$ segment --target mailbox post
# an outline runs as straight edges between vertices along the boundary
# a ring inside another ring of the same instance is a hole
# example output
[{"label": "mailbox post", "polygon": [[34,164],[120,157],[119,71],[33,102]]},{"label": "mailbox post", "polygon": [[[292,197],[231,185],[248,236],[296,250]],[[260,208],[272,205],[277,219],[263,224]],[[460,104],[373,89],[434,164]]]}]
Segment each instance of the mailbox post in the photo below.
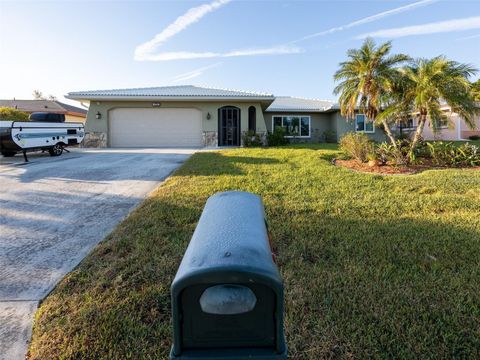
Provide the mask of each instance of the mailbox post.
[{"label": "mailbox post", "polygon": [[265,220],[264,208],[261,199],[256,195],[245,192],[231,191],[217,194],[209,198],[171,287],[174,342],[169,359],[235,360],[246,359],[279,360],[288,358],[283,327],[283,315],[284,301],[282,280],[272,257]]}]

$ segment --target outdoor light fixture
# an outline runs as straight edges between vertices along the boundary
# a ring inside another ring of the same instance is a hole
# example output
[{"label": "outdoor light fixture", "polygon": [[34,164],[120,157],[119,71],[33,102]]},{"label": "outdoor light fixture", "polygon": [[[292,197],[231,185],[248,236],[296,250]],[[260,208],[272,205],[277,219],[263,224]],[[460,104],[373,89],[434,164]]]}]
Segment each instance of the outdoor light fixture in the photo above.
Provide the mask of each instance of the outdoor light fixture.
[{"label": "outdoor light fixture", "polygon": [[211,118],[211,114],[208,112],[206,116],[207,120],[210,120]]},{"label": "outdoor light fixture", "polygon": [[96,118],[97,119],[101,119],[101,114],[98,110],[95,116]]},{"label": "outdoor light fixture", "polygon": [[152,107],[160,107],[161,105],[161,103],[155,102],[153,104],[152,102]]}]

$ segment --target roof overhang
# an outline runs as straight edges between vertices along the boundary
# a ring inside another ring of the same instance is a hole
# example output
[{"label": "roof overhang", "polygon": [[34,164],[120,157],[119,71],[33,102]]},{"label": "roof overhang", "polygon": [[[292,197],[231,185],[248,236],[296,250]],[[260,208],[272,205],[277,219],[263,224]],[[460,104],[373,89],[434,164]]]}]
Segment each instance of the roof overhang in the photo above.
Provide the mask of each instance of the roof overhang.
[{"label": "roof overhang", "polygon": [[274,96],[261,96],[257,97],[247,96],[175,96],[102,96],[74,94],[68,94],[64,96],[66,98],[83,102],[121,101],[144,102],[222,102],[226,103],[237,102],[250,102],[260,103],[263,111],[274,102],[275,98]]},{"label": "roof overhang", "polygon": [[275,96],[269,97],[264,96],[260,97],[240,96],[115,96],[106,96],[102,95],[96,96],[94,95],[68,94],[64,96],[69,99],[81,101],[268,101],[273,102]]},{"label": "roof overhang", "polygon": [[328,111],[325,109],[267,109],[266,112],[269,113],[323,113]]},{"label": "roof overhang", "polygon": [[310,109],[292,108],[294,109],[279,108],[275,109],[275,108],[266,110],[267,113],[328,113],[333,112],[339,110],[334,104],[333,106],[325,107],[321,109]]}]

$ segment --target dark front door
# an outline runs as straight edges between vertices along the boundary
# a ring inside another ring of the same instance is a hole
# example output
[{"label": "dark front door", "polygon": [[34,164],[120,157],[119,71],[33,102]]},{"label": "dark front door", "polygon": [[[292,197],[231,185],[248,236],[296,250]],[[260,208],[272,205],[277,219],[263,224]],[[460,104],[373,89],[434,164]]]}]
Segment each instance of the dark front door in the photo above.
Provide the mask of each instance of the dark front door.
[{"label": "dark front door", "polygon": [[219,146],[240,146],[240,109],[230,106],[219,108]]}]

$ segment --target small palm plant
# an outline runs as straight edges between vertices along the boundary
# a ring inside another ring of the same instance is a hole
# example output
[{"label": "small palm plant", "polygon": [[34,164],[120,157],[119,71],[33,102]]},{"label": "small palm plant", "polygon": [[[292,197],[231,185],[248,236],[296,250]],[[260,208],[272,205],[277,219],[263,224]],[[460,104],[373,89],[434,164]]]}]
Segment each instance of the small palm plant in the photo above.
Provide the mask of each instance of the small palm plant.
[{"label": "small palm plant", "polygon": [[[421,138],[427,119],[434,132],[438,131],[440,125],[449,121],[448,114],[441,109],[442,104],[448,104],[452,111],[460,116],[470,128],[475,129],[475,116],[478,112],[472,92],[472,85],[468,78],[476,73],[476,69],[469,65],[449,60],[443,56],[439,56],[432,59],[416,59],[401,70],[403,76],[402,81],[400,101],[394,104],[390,108],[408,108],[418,119],[417,127],[411,143],[409,155],[411,159]],[[390,109],[386,109],[387,114]]]},{"label": "small palm plant", "polygon": [[360,49],[351,49],[347,51],[348,60],[340,63],[340,67],[334,76],[334,80],[339,83],[334,90],[335,95],[340,94],[339,102],[341,114],[347,118],[353,119],[356,111],[362,112],[372,121],[382,123],[386,133],[392,144],[396,148],[395,138],[391,131],[389,122],[394,118],[388,116],[378,117],[384,106],[391,102],[391,96],[401,80],[401,74],[398,67],[411,59],[405,54],[390,55],[391,42],[382,43],[377,47],[375,42],[367,37]]}]

